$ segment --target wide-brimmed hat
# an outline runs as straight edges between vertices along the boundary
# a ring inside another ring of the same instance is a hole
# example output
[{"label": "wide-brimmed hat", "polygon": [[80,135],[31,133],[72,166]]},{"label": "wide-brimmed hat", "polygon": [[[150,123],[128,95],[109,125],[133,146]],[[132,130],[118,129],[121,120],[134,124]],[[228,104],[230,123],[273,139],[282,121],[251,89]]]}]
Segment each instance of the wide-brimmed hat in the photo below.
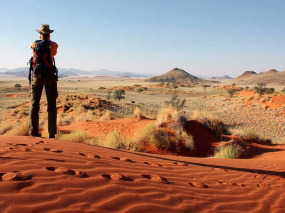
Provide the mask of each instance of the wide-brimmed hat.
[{"label": "wide-brimmed hat", "polygon": [[39,30],[35,30],[39,33],[44,34],[49,34],[53,32],[54,32],[54,30],[50,30],[50,29],[48,24],[41,24],[41,28]]}]

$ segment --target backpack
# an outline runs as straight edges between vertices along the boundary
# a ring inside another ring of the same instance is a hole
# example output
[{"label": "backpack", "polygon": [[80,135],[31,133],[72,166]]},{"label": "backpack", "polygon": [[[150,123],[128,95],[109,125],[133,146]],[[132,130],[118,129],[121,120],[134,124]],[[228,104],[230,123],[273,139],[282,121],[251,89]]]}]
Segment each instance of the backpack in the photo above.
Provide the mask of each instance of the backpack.
[{"label": "backpack", "polygon": [[33,76],[37,76],[37,78],[42,79],[46,79],[54,77],[58,78],[57,77],[57,69],[55,65],[55,60],[53,59],[54,60],[51,59],[50,50],[50,41],[48,40],[38,40],[36,41],[35,42],[35,46],[33,51],[34,55],[33,60]]}]

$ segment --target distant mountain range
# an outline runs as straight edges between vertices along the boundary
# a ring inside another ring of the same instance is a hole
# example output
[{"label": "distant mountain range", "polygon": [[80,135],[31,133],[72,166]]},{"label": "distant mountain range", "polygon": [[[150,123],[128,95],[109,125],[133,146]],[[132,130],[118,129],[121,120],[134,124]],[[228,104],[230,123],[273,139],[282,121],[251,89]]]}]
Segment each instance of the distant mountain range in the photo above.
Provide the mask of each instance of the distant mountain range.
[{"label": "distant mountain range", "polygon": [[278,72],[277,70],[273,69],[270,70],[265,72],[257,73],[253,71],[245,71],[243,74],[232,80],[232,83],[234,83],[242,85],[248,85],[252,84],[263,83],[275,85],[285,85],[285,71]]},{"label": "distant mountain range", "polygon": [[[145,74],[141,74],[130,72],[125,72],[113,71],[105,69],[102,69],[94,71],[84,71],[84,70],[69,68],[71,69],[63,68],[59,68],[59,77],[85,77],[104,76],[115,76],[122,77],[141,78],[148,78],[154,76],[152,75]],[[20,67],[22,68],[10,69],[0,68],[0,76],[5,74],[6,75],[12,75],[18,77],[27,77],[28,75],[28,68],[26,68]]]},{"label": "distant mountain range", "polygon": [[214,80],[222,80],[233,79],[233,78],[227,75],[219,76],[209,76],[195,75],[196,77],[204,79],[211,80],[211,79]]}]

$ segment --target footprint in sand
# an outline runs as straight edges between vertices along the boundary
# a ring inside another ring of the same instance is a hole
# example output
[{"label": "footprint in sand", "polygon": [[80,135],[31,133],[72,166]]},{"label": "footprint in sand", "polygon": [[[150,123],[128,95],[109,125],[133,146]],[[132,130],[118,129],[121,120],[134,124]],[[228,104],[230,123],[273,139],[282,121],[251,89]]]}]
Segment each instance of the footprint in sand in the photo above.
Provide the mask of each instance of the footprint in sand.
[{"label": "footprint in sand", "polygon": [[228,172],[228,170],[220,168],[213,168],[214,171],[219,171]]},{"label": "footprint in sand", "polygon": [[46,141],[39,141],[35,143],[36,145],[41,144],[48,144],[48,142]]},{"label": "footprint in sand", "polygon": [[28,144],[16,144],[13,146],[28,146]]},{"label": "footprint in sand", "polygon": [[266,178],[268,176],[264,175],[258,174],[253,176],[255,177],[254,178],[262,180]]},{"label": "footprint in sand", "polygon": [[64,151],[56,149],[44,148],[45,151],[48,151],[57,153],[61,153]]},{"label": "footprint in sand", "polygon": [[79,153],[79,155],[90,158],[95,158],[100,159],[102,158],[98,155],[92,154],[87,153],[89,154]]},{"label": "footprint in sand", "polygon": [[87,174],[79,170],[75,170],[69,169],[62,167],[46,167],[46,170],[56,172],[70,175],[75,176],[81,178],[85,178],[90,177]]},{"label": "footprint in sand", "polygon": [[257,187],[260,188],[270,188],[270,185],[266,182],[262,182],[264,183],[260,182],[258,185],[257,183]]},{"label": "footprint in sand", "polygon": [[17,146],[15,147],[10,147],[9,150],[14,151],[26,152],[30,152],[31,150],[31,149],[24,146]]},{"label": "footprint in sand", "polygon": [[0,173],[0,178],[1,178],[0,180],[5,181],[11,181],[9,180],[18,181],[23,181],[30,180],[32,179],[32,175],[27,174],[17,171],[11,171],[13,172],[5,173]]},{"label": "footprint in sand", "polygon": [[130,182],[134,181],[133,179],[127,176],[121,174],[115,173],[113,174],[102,174],[101,176],[105,178],[111,180],[113,180],[118,181],[116,180],[130,181]]},{"label": "footprint in sand", "polygon": [[186,163],[177,162],[173,163],[173,164],[181,166],[188,166],[190,165]]},{"label": "footprint in sand", "polygon": [[135,163],[134,162],[134,161],[130,159],[123,157],[122,158],[118,157],[110,157],[116,160],[124,161],[129,162]]},{"label": "footprint in sand", "polygon": [[244,187],[245,185],[244,184],[236,183],[229,182],[225,181],[218,181],[218,183],[226,186],[237,186]]},{"label": "footprint in sand", "polygon": [[192,182],[187,184],[191,185],[190,186],[198,188],[209,188],[209,186],[203,183],[197,182]]},{"label": "footprint in sand", "polygon": [[151,175],[145,174],[141,174],[141,176],[147,179],[155,181],[164,183],[169,184],[173,182],[170,182],[165,178],[161,176],[157,175]]},{"label": "footprint in sand", "polygon": [[143,164],[151,165],[152,166],[163,167],[163,165],[156,163],[143,162],[145,163]]}]

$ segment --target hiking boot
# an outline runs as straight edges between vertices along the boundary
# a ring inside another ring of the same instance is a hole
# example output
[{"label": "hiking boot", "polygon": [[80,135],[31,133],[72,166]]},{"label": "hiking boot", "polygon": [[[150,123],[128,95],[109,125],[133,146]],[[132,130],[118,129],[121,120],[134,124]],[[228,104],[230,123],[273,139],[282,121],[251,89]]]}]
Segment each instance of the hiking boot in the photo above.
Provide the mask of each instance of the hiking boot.
[{"label": "hiking boot", "polygon": [[55,138],[55,135],[49,135],[49,138]]}]

